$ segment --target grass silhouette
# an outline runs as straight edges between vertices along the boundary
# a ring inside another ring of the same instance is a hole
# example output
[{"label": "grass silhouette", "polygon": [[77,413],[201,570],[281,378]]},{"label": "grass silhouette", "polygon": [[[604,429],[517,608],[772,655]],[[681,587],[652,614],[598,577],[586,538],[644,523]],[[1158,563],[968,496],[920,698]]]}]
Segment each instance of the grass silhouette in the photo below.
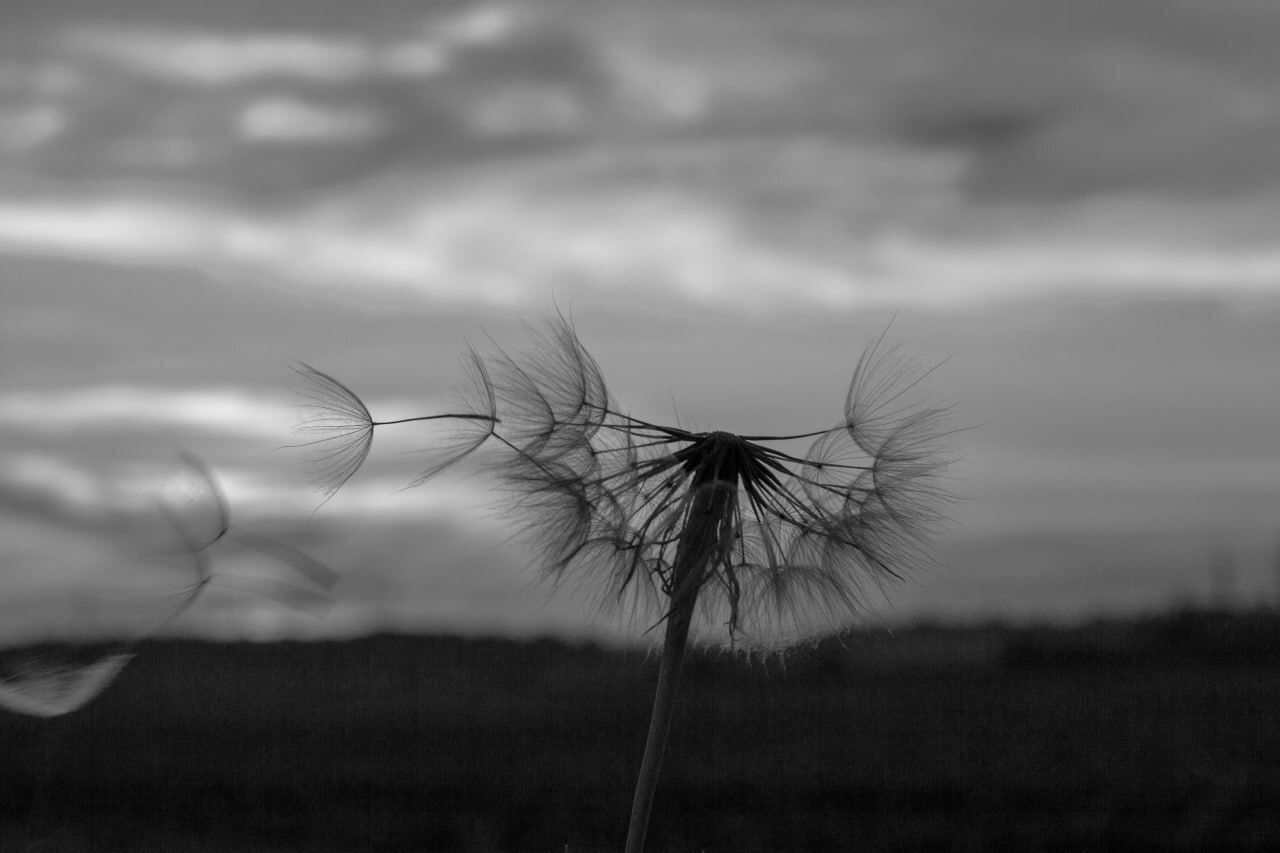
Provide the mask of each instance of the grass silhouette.
[{"label": "grass silhouette", "polygon": [[368,455],[377,428],[430,420],[454,427],[410,484],[417,485],[485,447],[495,452],[486,459],[505,487],[505,508],[549,577],[588,583],[602,605],[621,608],[665,631],[650,726],[632,807],[626,850],[642,851],[682,667],[692,634],[752,650],[776,650],[836,630],[864,603],[868,586],[893,581],[930,562],[926,544],[951,496],[942,485],[946,409],[930,405],[921,392],[922,371],[879,337],[858,360],[838,424],[828,429],[776,435],[743,435],[722,431],[696,432],[637,418],[614,403],[597,364],[566,317],[551,321],[527,353],[466,351],[458,411],[389,421],[376,421],[360,398],[342,382],[307,365],[300,369],[312,415],[302,426],[327,501],[355,474]]},{"label": "grass silhouette", "polygon": [[[693,646],[687,658],[647,846],[668,851],[1028,850],[1260,850],[1280,848],[1280,739],[1273,710],[1280,705],[1280,619],[1270,614],[1156,614],[1073,626],[930,625],[864,628],[759,661]],[[278,643],[172,640],[144,642],[116,685],[83,711],[50,720],[10,715],[0,724],[0,850],[309,851],[563,851],[621,850],[658,659],[639,650],[571,642],[414,635]]]}]

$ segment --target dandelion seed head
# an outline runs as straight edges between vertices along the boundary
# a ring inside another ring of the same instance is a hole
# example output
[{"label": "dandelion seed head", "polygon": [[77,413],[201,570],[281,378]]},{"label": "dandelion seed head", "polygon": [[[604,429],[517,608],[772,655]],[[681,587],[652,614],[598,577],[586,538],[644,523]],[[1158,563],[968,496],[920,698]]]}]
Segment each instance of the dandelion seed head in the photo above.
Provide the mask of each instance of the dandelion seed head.
[{"label": "dandelion seed head", "polygon": [[[940,440],[947,410],[923,405],[911,362],[895,351],[878,352],[879,342],[860,361],[846,403],[845,420],[813,435],[809,451],[801,458],[774,447],[797,437],[753,438],[722,430],[698,432],[642,421],[605,403],[588,433],[579,432],[563,445],[547,441],[523,443],[502,472],[512,488],[511,516],[536,552],[542,569],[558,582],[568,578],[609,591],[598,602],[646,621],[663,619],[685,582],[695,584],[698,603],[695,637],[753,648],[780,646],[841,628],[886,586],[929,564],[927,539],[944,516],[949,495],[935,479],[946,463]],[[570,353],[586,352],[565,325],[549,337]],[[695,547],[704,570],[690,581],[676,575]],[[574,359],[563,353],[552,358],[558,369],[574,369]],[[587,380],[565,382],[563,387],[582,388]],[[542,371],[535,351],[530,373]],[[600,385],[599,399],[610,399]]]},{"label": "dandelion seed head", "polygon": [[[951,497],[939,478],[949,461],[944,446],[948,409],[930,405],[921,385],[928,374],[880,338],[859,358],[844,403],[843,418],[831,428],[792,435],[750,436],[721,430],[698,432],[636,418],[614,404],[599,367],[562,315],[537,334],[528,352],[469,353],[464,410],[447,415],[476,428],[472,440],[443,448],[439,459],[444,465],[486,443],[495,444],[494,470],[503,486],[505,512],[518,538],[528,544],[540,569],[557,585],[573,583],[587,590],[593,605],[650,626],[665,619],[681,601],[696,602],[693,637],[750,650],[778,648],[843,628],[886,586],[930,565],[928,540],[944,520]],[[323,375],[307,377],[318,385],[332,422],[315,422],[336,455],[328,483],[340,486],[364,458],[373,420],[343,385]],[[812,442],[803,456],[783,450],[802,438]]]}]

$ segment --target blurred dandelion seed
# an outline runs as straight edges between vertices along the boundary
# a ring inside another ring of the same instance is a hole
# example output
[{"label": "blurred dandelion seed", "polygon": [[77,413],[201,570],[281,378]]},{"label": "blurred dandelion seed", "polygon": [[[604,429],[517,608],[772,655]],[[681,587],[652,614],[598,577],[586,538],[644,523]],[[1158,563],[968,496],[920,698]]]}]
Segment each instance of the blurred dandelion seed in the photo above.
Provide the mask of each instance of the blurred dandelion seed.
[{"label": "blurred dandelion seed", "polygon": [[[781,435],[740,435],[722,431],[697,432],[635,418],[613,402],[598,366],[563,315],[535,337],[533,349],[517,358],[498,348],[486,358],[468,350],[466,382],[460,392],[464,412],[378,422],[346,385],[310,367],[302,371],[314,412],[301,429],[320,436],[312,442],[326,500],[353,476],[369,453],[375,428],[396,423],[450,419],[460,424],[459,439],[413,482],[414,486],[486,443],[497,445],[492,467],[507,491],[505,506],[521,537],[530,543],[545,574],[557,582],[570,576],[591,585],[601,606],[622,609],[665,629],[658,687],[626,850],[641,851],[679,671],[691,630],[757,650],[778,648],[840,628],[865,604],[869,589],[933,564],[926,548],[952,497],[943,484],[947,408],[931,406],[920,390],[927,374],[880,337],[859,358],[845,401],[843,418],[830,429]],[[808,450],[786,450],[808,440]]]},{"label": "blurred dandelion seed", "polygon": [[97,697],[115,678],[134,655],[129,644],[110,644],[86,648],[70,647],[48,647],[0,652],[0,706],[16,712],[43,717],[58,716],[76,710]]},{"label": "blurred dandelion seed", "polygon": [[[338,575],[323,564],[269,537],[238,529],[232,534],[230,508],[210,469],[196,456],[182,452],[178,464],[153,497],[153,514],[133,522],[131,534],[140,540],[137,558],[114,567],[112,586],[100,594],[100,606],[113,617],[119,638],[90,644],[51,644],[0,650],[0,707],[27,714],[51,717],[75,711],[100,695],[133,657],[138,644],[190,608],[205,588],[218,580],[313,612],[324,609]],[[259,579],[213,572],[210,550],[227,536],[290,567],[308,583],[300,585],[265,577]]]},{"label": "blurred dandelion seed", "polygon": [[295,431],[319,437],[290,447],[307,449],[307,459],[324,495],[321,505],[328,502],[361,467],[370,452],[375,427],[417,422],[448,422],[454,431],[428,452],[430,458],[425,468],[409,485],[417,486],[479,449],[493,435],[496,422],[496,400],[485,362],[472,350],[464,361],[466,373],[480,396],[468,396],[462,401],[464,405],[485,410],[468,413],[450,413],[388,421],[375,421],[363,402],[345,385],[333,377],[306,364],[294,368],[306,384],[300,389],[301,407],[309,413]]},{"label": "blurred dandelion seed", "polygon": [[166,481],[153,501],[159,523],[146,532],[145,553],[131,565],[114,570],[117,576],[104,604],[125,627],[126,637],[118,641],[80,646],[43,646],[0,651],[0,705],[14,711],[41,716],[57,716],[79,709],[105,690],[133,656],[136,643],[186,610],[212,577],[206,550],[225,535],[229,526],[229,513],[224,497],[205,465],[193,456],[183,454],[178,468]]}]

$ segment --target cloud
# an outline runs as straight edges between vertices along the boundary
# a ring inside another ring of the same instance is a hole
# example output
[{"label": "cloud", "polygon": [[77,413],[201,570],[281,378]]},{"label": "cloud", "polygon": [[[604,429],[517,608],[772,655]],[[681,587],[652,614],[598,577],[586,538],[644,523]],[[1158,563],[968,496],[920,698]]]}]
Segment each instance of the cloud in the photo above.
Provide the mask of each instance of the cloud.
[{"label": "cloud", "polygon": [[274,438],[287,433],[298,418],[296,409],[282,403],[278,398],[231,389],[176,391],[121,385],[108,385],[60,391],[18,391],[0,392],[0,426],[45,431],[80,430],[100,430],[113,428],[173,426],[216,433],[226,433],[255,438]]},{"label": "cloud", "polygon": [[290,282],[296,286],[358,292],[369,299],[507,306],[545,304],[547,292],[637,294],[641,285],[693,302],[750,312],[783,305],[845,308],[869,304],[960,307],[1057,293],[1211,295],[1223,298],[1273,298],[1280,273],[1280,249],[1209,232],[1182,240],[1122,232],[1125,227],[1152,229],[1139,215],[1127,220],[1103,208],[1054,219],[1029,213],[1005,230],[957,222],[954,234],[868,223],[862,232],[815,226],[800,233],[771,233],[767,214],[744,215],[717,201],[662,187],[614,192],[544,186],[487,180],[477,184],[422,186],[423,197],[393,198],[385,186],[310,208],[259,216],[225,206],[155,198],[0,203],[0,245],[12,251],[39,251],[133,262],[193,265],[209,271]]},{"label": "cloud", "polygon": [[516,7],[497,4],[480,4],[455,14],[430,17],[418,23],[389,27],[384,23],[349,36],[301,30],[292,32],[225,29],[221,30],[140,24],[126,25],[74,24],[58,32],[55,44],[72,55],[142,74],[204,86],[229,86],[270,78],[289,78],[327,84],[342,83],[362,77],[427,77],[448,69],[457,55],[472,50],[492,48],[519,36],[526,26],[525,16]]},{"label": "cloud", "polygon": [[[106,385],[69,389],[0,392],[0,426],[12,451],[4,457],[0,482],[0,505],[27,510],[50,510],[57,517],[89,519],[146,507],[171,478],[175,462],[171,454],[183,447],[205,455],[239,522],[259,518],[307,518],[321,506],[322,496],[306,478],[309,436],[296,431],[308,413],[298,400],[233,388],[176,390],[127,385]],[[438,438],[431,429],[392,427],[379,428],[375,450],[359,476],[323,507],[326,518],[352,516],[391,519],[438,517],[476,519],[491,515],[483,486],[462,472],[439,478],[424,487],[406,489],[418,461],[413,456]],[[392,419],[445,410],[443,400],[386,397],[368,401],[377,418]],[[290,451],[277,457],[268,453],[272,448]]]},{"label": "cloud", "polygon": [[[211,29],[183,22],[69,23],[36,50],[77,71],[80,87],[39,88],[32,58],[15,86],[32,100],[0,122],[0,139],[24,150],[18,178],[60,177],[60,188],[20,179],[31,190],[0,197],[0,244],[10,249],[184,265],[385,299],[509,306],[545,301],[547,291],[622,294],[652,287],[685,301],[755,312],[792,304],[844,309],[870,304],[960,306],[1049,293],[1224,293],[1227,298],[1268,296],[1280,262],[1266,229],[1280,202],[1264,188],[1246,200],[1237,191],[1264,179],[1280,128],[1258,79],[1280,78],[1280,63],[1257,68],[1198,34],[1209,25],[1244,38],[1257,11],[1180,11],[1156,24],[1127,12],[1114,22],[1094,5],[1069,21],[999,0],[901,10],[886,4],[809,3],[785,14],[754,3],[729,15],[718,2],[602,9],[572,2],[530,8],[488,3],[422,17],[398,8],[355,27],[266,27],[249,17]],[[894,60],[905,44],[918,51],[919,63]]]},{"label": "cloud", "polygon": [[0,201],[0,240],[14,250],[61,251],[95,257],[129,259],[141,261],[174,261],[198,257],[216,215],[190,204],[118,198],[105,199]]},{"label": "cloud", "polygon": [[1227,300],[1255,297],[1272,303],[1277,295],[1276,283],[1280,278],[1280,250],[1266,248],[1240,249],[1234,247],[1094,244],[1063,240],[1010,240],[974,245],[939,244],[903,234],[892,236],[875,247],[876,265],[909,288],[916,282],[916,298],[925,303],[956,306],[1007,299],[1043,298],[1057,294],[1130,297],[1144,295],[1172,297],[1213,295]]},{"label": "cloud", "polygon": [[33,514],[63,522],[84,521],[101,518],[105,507],[109,505],[107,492],[102,481],[86,470],[52,454],[25,453],[8,455],[5,459],[4,474],[0,479],[0,507],[10,513]]},{"label": "cloud", "polygon": [[[334,26],[332,8],[289,10],[268,18],[230,7],[214,27],[193,9],[152,9],[127,23],[102,23],[86,15],[31,37],[40,61],[71,65],[87,90],[70,127],[106,147],[113,132],[133,137],[117,146],[126,151],[199,115],[228,132],[254,102],[278,98],[301,102],[330,115],[376,114],[383,133],[325,133],[330,140],[363,141],[365,157],[338,170],[347,179],[410,163],[427,168],[448,164],[441,153],[466,161],[538,150],[509,143],[576,142],[580,136],[644,143],[665,130],[700,138],[843,139],[860,145],[878,141],[958,154],[970,165],[962,188],[976,205],[1014,200],[1053,203],[1125,190],[1160,196],[1246,192],[1274,171],[1280,123],[1271,99],[1280,69],[1258,38],[1277,23],[1275,12],[1252,3],[1166,9],[1141,0],[1119,12],[1090,3],[1066,19],[1047,3],[975,0],[907,7],[883,3],[808,2],[782,12],[758,3],[728,9],[716,0],[673,5],[654,0],[639,4],[472,4],[431,14],[394,4]],[[258,153],[237,150],[186,160],[184,178],[249,192],[263,179]],[[145,81],[145,102],[123,110],[124,95],[103,100],[106,89],[136,90]],[[122,129],[93,116],[97,103],[131,119]],[[189,147],[202,149],[217,132],[205,127],[187,133]],[[297,165],[288,189],[305,189],[310,170]],[[36,91],[35,74],[18,87]],[[337,167],[318,162],[320,176]]]},{"label": "cloud", "polygon": [[241,137],[249,142],[292,143],[315,141],[338,142],[354,142],[374,137],[384,128],[383,122],[373,111],[353,107],[336,108],[291,97],[265,97],[248,104],[239,115],[237,131]]},{"label": "cloud", "polygon": [[93,26],[74,28],[62,35],[60,42],[73,54],[97,59],[140,72],[207,85],[224,85],[265,76],[284,75],[330,82],[343,80],[366,72],[370,69],[371,58],[368,48],[359,41],[321,38],[307,35],[218,34],[144,27]]},{"label": "cloud", "polygon": [[452,12],[406,15],[402,8],[343,29],[306,28],[310,15],[300,15],[294,28],[263,27],[254,17],[212,28],[144,20],[105,24],[87,16],[25,33],[24,51],[0,67],[0,148],[24,155],[0,167],[0,177],[18,178],[14,186],[65,185],[74,176],[81,186],[147,182],[179,195],[196,190],[240,203],[300,193],[313,197],[317,189],[405,169],[424,172],[536,150],[591,129],[616,111],[609,82],[592,50],[562,23],[551,24],[535,11],[498,4],[482,4]]},{"label": "cloud", "polygon": [[[301,397],[251,391],[232,387],[178,390],[137,385],[106,384],[74,388],[0,391],[0,428],[46,434],[64,432],[89,432],[113,430],[154,430],[166,427],[239,439],[300,440],[295,429],[308,417],[308,410]],[[387,420],[446,410],[443,399],[385,397],[366,401],[377,418]],[[401,451],[413,446],[404,444],[404,434],[391,431],[379,442]]]},{"label": "cloud", "polygon": [[0,111],[0,151],[7,150],[13,152],[28,151],[49,143],[68,127],[69,119],[65,111],[48,104],[39,104],[8,111]]}]

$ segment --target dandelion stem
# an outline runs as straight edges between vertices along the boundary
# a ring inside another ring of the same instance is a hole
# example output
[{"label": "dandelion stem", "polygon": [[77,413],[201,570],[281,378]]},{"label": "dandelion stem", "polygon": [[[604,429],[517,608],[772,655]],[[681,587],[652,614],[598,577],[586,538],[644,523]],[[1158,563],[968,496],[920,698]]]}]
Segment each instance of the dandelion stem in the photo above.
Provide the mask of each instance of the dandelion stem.
[{"label": "dandelion stem", "polygon": [[648,821],[674,709],[674,704],[692,617],[694,600],[690,599],[680,613],[673,612],[668,616],[652,713],[641,767],[634,796],[625,851],[629,853],[643,853]]},{"label": "dandelion stem", "polygon": [[711,481],[704,470],[694,479],[700,486],[694,492],[681,534],[669,589],[670,603],[650,724],[633,802],[625,853],[642,853],[652,804],[674,710],[676,695],[698,593],[717,553],[721,550],[726,523],[731,523],[734,507],[733,496],[738,484]]}]

